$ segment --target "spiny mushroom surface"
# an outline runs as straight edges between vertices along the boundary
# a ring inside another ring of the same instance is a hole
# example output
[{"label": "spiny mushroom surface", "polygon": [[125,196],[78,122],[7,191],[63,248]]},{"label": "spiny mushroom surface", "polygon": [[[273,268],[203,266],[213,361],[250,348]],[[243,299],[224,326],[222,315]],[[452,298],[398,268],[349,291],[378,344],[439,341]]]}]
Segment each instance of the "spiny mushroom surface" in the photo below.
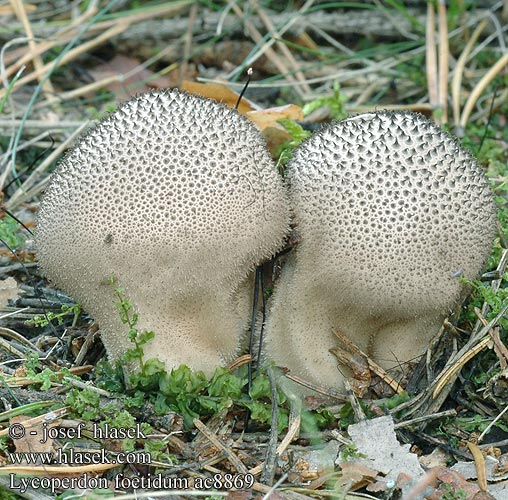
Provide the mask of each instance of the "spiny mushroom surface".
[{"label": "spiny mushroom surface", "polygon": [[112,286],[107,283],[108,277],[114,276],[139,315],[138,330],[154,330],[156,338],[144,346],[145,358],[159,358],[172,368],[182,363],[210,374],[219,365],[235,356],[241,334],[250,316],[248,273],[259,263],[273,254],[281,245],[288,229],[289,213],[284,188],[259,132],[246,118],[214,101],[174,91],[163,91],[141,95],[127,102],[83,138],[62,161],[53,174],[42,201],[36,227],[35,242],[40,265],[49,279],[80,302],[100,324],[104,343],[111,358],[117,359],[130,347],[125,326],[120,321]]},{"label": "spiny mushroom surface", "polygon": [[495,210],[488,184],[475,160],[450,137],[433,123],[418,114],[378,112],[361,115],[337,123],[317,133],[298,148],[288,167],[289,193],[299,243],[290,256],[275,292],[267,326],[267,353],[279,364],[315,383],[339,387],[347,370],[337,368],[337,359],[328,350],[341,345],[333,332],[340,331],[388,370],[423,354],[430,339],[437,333],[446,314],[460,299],[464,291],[460,276],[477,278],[490,251],[495,231]]}]

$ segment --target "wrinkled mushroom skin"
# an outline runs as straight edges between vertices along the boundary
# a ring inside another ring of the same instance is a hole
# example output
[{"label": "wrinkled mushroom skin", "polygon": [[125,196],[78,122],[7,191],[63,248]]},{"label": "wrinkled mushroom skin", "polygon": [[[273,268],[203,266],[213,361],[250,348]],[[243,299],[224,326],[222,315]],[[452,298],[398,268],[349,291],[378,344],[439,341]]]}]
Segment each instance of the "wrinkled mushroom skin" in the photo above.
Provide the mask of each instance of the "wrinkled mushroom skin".
[{"label": "wrinkled mushroom skin", "polygon": [[40,265],[49,279],[83,305],[100,324],[104,343],[110,357],[117,360],[131,345],[127,338],[128,328],[120,322],[113,288],[105,282],[113,274],[139,316],[138,330],[153,330],[157,337],[144,347],[146,358],[155,357],[166,362],[168,370],[182,363],[211,375],[216,367],[234,357],[250,315],[251,293],[247,282],[250,271],[280,248],[288,229],[289,213],[284,188],[257,128],[241,115],[213,101],[174,91],[164,91],[145,94],[132,99],[86,135],[61,162],[53,174],[42,201],[37,223],[35,241]]},{"label": "wrinkled mushroom skin", "polygon": [[289,193],[299,244],[292,252],[275,291],[267,326],[267,352],[277,363],[318,384],[339,387],[347,371],[344,367],[337,368],[337,360],[328,350],[340,345],[334,333],[338,329],[387,370],[422,355],[450,309],[457,304],[464,292],[460,274],[470,279],[477,278],[490,251],[495,232],[495,210],[487,181],[473,158],[435,124],[417,114],[380,112],[361,115],[335,124],[320,131],[299,147],[288,167]]}]

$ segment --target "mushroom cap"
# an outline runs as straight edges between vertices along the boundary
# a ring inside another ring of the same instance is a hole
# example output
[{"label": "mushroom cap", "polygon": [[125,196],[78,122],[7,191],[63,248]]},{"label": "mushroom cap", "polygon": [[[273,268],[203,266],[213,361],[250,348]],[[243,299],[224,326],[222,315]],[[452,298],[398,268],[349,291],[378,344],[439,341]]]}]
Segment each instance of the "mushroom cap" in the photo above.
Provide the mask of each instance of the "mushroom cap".
[{"label": "mushroom cap", "polygon": [[299,147],[288,167],[291,201],[298,233],[302,239],[298,253],[299,262],[308,258],[322,282],[333,289],[339,286],[342,291],[342,300],[353,304],[366,303],[378,314],[394,309],[399,313],[426,310],[444,311],[453,304],[462,288],[460,275],[472,278],[477,276],[490,252],[496,225],[496,215],[492,194],[485,176],[473,157],[450,136],[422,115],[411,113],[378,112],[359,115],[323,129]]},{"label": "mushroom cap", "polygon": [[473,157],[435,124],[419,114],[407,113],[376,112],[356,116],[324,128],[299,146],[288,166],[289,195],[299,244],[290,255],[275,291],[267,325],[267,353],[277,362],[319,384],[335,386],[345,377],[337,370],[337,360],[328,350],[341,345],[334,332],[340,331],[387,370],[423,354],[430,340],[437,332],[444,317],[465,292],[460,275],[470,279],[477,277],[490,252],[496,228],[496,212],[488,182]]},{"label": "mushroom cap", "polygon": [[[215,294],[233,294],[251,269],[278,250],[288,229],[288,208],[284,188],[262,138],[255,126],[236,112],[214,101],[174,90],[143,94],[127,102],[82,138],[59,164],[52,176],[42,200],[36,226],[35,242],[40,266],[53,283],[68,292],[109,329],[118,328],[118,321],[109,318],[119,313],[112,305],[114,298],[104,281],[113,274],[142,316],[145,308],[152,315],[163,314],[158,320],[150,319],[149,323],[161,336],[171,315],[171,301],[177,298],[177,325],[186,323],[180,317],[191,311],[208,309],[202,302]],[[107,333],[117,340],[105,341],[109,351],[115,358],[124,349],[118,335]],[[186,343],[186,332],[180,332],[178,342]],[[239,332],[226,332],[232,337]],[[190,348],[195,339],[189,338]]]}]

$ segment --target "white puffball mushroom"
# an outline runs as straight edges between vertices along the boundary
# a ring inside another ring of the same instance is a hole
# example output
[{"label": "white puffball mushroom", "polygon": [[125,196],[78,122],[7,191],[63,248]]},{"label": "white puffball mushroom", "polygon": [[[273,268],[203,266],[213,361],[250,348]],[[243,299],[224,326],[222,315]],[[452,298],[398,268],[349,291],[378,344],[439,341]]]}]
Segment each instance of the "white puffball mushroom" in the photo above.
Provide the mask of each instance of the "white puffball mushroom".
[{"label": "white puffball mushroom", "polygon": [[332,387],[341,385],[347,370],[337,368],[337,358],[328,351],[341,345],[334,332],[340,331],[387,370],[394,368],[423,354],[447,313],[463,297],[464,289],[460,276],[472,279],[477,277],[491,249],[496,227],[496,213],[488,183],[476,161],[453,139],[425,117],[411,113],[375,112],[350,118],[323,129],[301,145],[288,165],[289,194],[299,243],[290,255],[275,291],[266,330],[267,354],[279,364],[312,382]]},{"label": "white puffball mushroom", "polygon": [[248,274],[260,263],[280,248],[288,229],[289,213],[284,187],[262,138],[255,126],[236,112],[214,101],[175,91],[160,91],[137,96],[123,105],[84,137],[64,158],[53,173],[42,200],[36,226],[35,243],[40,266],[48,278],[82,304],[100,324],[103,340],[110,358],[117,359],[132,345],[127,338],[128,327],[120,322],[113,287],[106,281],[113,275],[139,315],[138,329],[155,331],[155,339],[144,346],[145,359],[158,358],[170,369],[182,363],[211,375],[216,367],[234,357],[250,315],[251,303]]}]

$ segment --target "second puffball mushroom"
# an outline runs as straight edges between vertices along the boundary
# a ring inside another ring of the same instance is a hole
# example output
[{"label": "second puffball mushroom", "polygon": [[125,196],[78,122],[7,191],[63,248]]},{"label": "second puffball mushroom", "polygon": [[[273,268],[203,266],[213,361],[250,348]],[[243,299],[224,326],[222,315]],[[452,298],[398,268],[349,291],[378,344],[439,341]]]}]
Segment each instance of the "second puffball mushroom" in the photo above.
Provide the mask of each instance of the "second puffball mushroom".
[{"label": "second puffball mushroom", "polygon": [[49,279],[79,301],[101,325],[103,341],[110,357],[117,360],[131,345],[114,303],[118,300],[107,278],[114,276],[139,315],[138,329],[155,331],[155,339],[144,346],[145,359],[155,357],[165,362],[169,369],[183,363],[211,374],[215,368],[236,355],[240,338],[250,316],[251,300],[247,283],[249,271],[280,248],[287,230],[289,216],[284,188],[262,139],[255,126],[236,112],[213,101],[175,91],[164,91],[145,94],[130,100],[85,136],[62,161],[54,172],[42,201],[37,221],[35,241],[40,265]]},{"label": "second puffball mushroom", "polygon": [[275,291],[267,327],[267,353],[279,364],[314,383],[339,387],[347,371],[337,369],[337,358],[328,351],[341,344],[333,332],[340,331],[387,370],[422,355],[448,312],[460,299],[465,290],[460,277],[477,278],[490,251],[495,232],[495,209],[487,181],[475,160],[450,137],[430,121],[417,114],[380,112],[360,115],[325,128],[300,146],[288,166],[290,197],[299,244],[292,252]]}]

